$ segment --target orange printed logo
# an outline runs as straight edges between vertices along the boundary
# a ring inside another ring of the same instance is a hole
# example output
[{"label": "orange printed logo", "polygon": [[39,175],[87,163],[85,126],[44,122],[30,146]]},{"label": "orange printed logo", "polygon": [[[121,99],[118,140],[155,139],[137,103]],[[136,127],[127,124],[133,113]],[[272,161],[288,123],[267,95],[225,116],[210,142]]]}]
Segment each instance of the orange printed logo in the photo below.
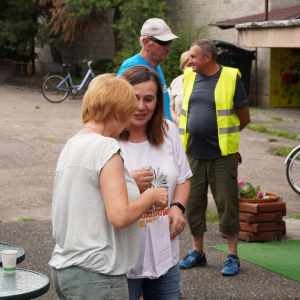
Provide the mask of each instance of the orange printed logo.
[{"label": "orange printed logo", "polygon": [[[168,215],[169,208],[167,208],[162,211],[156,211],[154,215],[152,214],[144,214],[142,218],[139,221],[139,227],[146,227],[147,224],[156,220],[161,216],[163,215],[164,216]],[[147,220],[144,220],[145,219]]]}]

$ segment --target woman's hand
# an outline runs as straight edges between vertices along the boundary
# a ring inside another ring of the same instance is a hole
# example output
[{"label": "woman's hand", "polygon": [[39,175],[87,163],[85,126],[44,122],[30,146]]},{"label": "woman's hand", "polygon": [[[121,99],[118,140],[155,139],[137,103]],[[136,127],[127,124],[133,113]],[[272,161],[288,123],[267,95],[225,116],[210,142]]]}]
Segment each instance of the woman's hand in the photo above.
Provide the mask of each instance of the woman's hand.
[{"label": "woman's hand", "polygon": [[178,127],[180,119],[180,116],[177,115],[174,109],[170,108],[171,113],[172,121],[177,124]]},{"label": "woman's hand", "polygon": [[154,179],[153,174],[153,173],[149,171],[151,169],[147,168],[149,169],[138,169],[131,172],[130,173],[133,178],[138,186],[138,187],[140,191],[144,191],[149,187],[151,186],[151,181]]},{"label": "woman's hand", "polygon": [[[168,214],[169,218],[169,225],[173,224],[172,225],[172,226],[170,234],[170,239],[172,240],[184,230],[186,223],[181,210],[179,207],[174,205],[170,209]],[[190,182],[188,178],[184,183],[180,184],[177,184],[174,192],[172,201],[173,203],[178,202],[185,206],[190,192]]]},{"label": "woman's hand", "polygon": [[[166,209],[166,207],[162,208],[161,208],[157,206],[155,206],[155,213],[157,211],[161,211],[165,209]],[[152,214],[153,210],[153,207],[154,206],[150,207],[146,213],[146,214],[150,215],[148,214]]]},{"label": "woman's hand", "polygon": [[168,207],[168,194],[166,189],[164,188],[150,188],[152,189],[148,189],[143,193],[152,193],[153,205],[155,205],[158,210],[162,210]]},{"label": "woman's hand", "polygon": [[170,239],[172,240],[184,230],[186,223],[186,221],[183,216],[182,211],[180,208],[174,205],[174,206],[171,207],[168,214],[169,220],[169,227],[172,223],[172,226],[170,234]]}]

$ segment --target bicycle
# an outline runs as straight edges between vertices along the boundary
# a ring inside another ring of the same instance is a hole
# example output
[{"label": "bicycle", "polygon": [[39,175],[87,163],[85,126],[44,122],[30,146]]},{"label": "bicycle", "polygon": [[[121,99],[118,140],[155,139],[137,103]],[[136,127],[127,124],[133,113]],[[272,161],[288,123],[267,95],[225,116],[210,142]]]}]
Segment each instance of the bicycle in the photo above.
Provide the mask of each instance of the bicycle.
[{"label": "bicycle", "polygon": [[47,75],[44,79],[42,87],[42,93],[45,98],[49,101],[53,103],[60,103],[66,99],[70,92],[75,96],[81,89],[85,87],[87,89],[91,80],[95,77],[92,69],[90,65],[91,65],[92,61],[85,60],[78,63],[87,63],[89,69],[86,74],[80,85],[74,85],[68,68],[72,65],[63,64],[62,67],[67,70],[67,75],[65,78],[60,75],[54,74],[56,75]]},{"label": "bicycle", "polygon": [[287,180],[292,189],[298,194],[300,195],[300,145],[299,145],[291,151],[285,161],[286,167],[286,174]]}]

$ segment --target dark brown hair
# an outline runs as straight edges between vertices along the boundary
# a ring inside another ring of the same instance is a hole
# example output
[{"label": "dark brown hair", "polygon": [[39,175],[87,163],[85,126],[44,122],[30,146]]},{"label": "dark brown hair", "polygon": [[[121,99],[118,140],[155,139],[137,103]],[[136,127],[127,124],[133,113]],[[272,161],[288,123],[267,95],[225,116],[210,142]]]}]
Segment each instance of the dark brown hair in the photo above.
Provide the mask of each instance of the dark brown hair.
[{"label": "dark brown hair", "polygon": [[[157,100],[156,107],[152,116],[147,125],[147,136],[150,143],[155,146],[158,146],[164,143],[164,136],[167,136],[166,131],[168,129],[168,125],[165,119],[164,110],[164,106],[163,89],[161,81],[158,73],[154,70],[146,66],[142,65],[138,65],[129,68],[120,76],[124,78],[133,86],[137,84],[149,81],[153,81],[157,87]],[[123,131],[120,136],[120,140],[124,141],[128,141],[130,135],[129,131]]]}]

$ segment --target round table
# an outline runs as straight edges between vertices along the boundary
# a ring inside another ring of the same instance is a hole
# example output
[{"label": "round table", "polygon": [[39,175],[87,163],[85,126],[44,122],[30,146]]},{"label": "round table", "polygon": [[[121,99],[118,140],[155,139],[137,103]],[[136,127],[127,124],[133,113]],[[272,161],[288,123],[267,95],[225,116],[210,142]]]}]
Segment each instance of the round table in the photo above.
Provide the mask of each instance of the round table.
[{"label": "round table", "polygon": [[16,250],[18,251],[17,258],[17,264],[22,262],[25,258],[25,253],[24,249],[20,248],[20,247],[8,244],[6,244],[0,243],[0,267],[2,267],[2,258],[1,251],[6,250]]},{"label": "round table", "polygon": [[33,299],[38,297],[44,294],[49,290],[50,284],[48,277],[40,273],[29,270],[21,269],[16,269],[16,272],[13,274],[5,274],[1,268],[0,270],[0,299],[15,300],[22,300]]}]

